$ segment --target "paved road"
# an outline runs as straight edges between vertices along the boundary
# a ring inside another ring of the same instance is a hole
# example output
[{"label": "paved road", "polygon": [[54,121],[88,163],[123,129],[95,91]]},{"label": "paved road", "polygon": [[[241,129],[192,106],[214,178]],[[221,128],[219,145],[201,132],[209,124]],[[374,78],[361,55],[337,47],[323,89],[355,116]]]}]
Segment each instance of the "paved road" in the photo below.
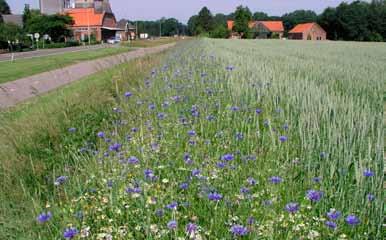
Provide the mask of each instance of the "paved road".
[{"label": "paved road", "polygon": [[130,60],[150,54],[161,52],[175,45],[175,43],[149,48],[144,48],[121,54],[84,62],[48,72],[43,73],[9,82],[0,85],[0,108],[5,108],[13,106],[28,99],[42,94],[85,77],[102,70],[107,69]]},{"label": "paved road", "polygon": [[[45,49],[40,50],[25,52],[18,52],[14,53],[14,57],[16,60],[19,59],[23,59],[39,57],[46,56],[55,55],[70,52],[88,51],[102,48],[113,47],[117,46],[119,45],[99,44],[97,45],[86,46],[72,47],[65,48]],[[11,55],[12,54],[9,53],[5,54],[0,54],[0,62],[6,61],[10,61],[11,59]]]}]

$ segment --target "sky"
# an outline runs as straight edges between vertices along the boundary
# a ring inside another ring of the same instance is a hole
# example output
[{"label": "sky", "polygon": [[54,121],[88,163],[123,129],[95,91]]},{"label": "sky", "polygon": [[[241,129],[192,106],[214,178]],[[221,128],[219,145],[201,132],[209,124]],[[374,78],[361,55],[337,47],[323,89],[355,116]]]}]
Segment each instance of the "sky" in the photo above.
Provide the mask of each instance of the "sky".
[{"label": "sky", "polygon": [[[318,13],[321,13],[326,7],[330,6],[334,7],[340,4],[343,0],[109,0],[117,19],[124,18],[131,20],[156,20],[162,17],[173,17],[184,23],[186,23],[191,16],[198,13],[198,12],[203,6],[207,6],[211,11],[213,13],[223,13],[227,14],[233,12],[238,5],[248,6],[252,12],[261,11],[268,13],[270,15],[275,15],[280,16],[286,13],[299,9],[313,10]],[[39,8],[39,0],[7,0],[13,13],[22,13],[25,4],[28,3],[34,8]],[[346,0],[346,2],[352,2],[352,0]]]}]

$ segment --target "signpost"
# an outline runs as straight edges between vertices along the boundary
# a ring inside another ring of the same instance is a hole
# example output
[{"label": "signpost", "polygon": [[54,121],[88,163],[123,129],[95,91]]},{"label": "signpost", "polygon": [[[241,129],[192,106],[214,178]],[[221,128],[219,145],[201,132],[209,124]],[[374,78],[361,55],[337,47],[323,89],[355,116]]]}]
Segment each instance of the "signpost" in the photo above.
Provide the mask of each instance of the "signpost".
[{"label": "signpost", "polygon": [[38,41],[39,43],[40,34],[39,33],[35,33],[34,36],[36,40],[37,48],[38,51],[39,49],[39,45]]}]

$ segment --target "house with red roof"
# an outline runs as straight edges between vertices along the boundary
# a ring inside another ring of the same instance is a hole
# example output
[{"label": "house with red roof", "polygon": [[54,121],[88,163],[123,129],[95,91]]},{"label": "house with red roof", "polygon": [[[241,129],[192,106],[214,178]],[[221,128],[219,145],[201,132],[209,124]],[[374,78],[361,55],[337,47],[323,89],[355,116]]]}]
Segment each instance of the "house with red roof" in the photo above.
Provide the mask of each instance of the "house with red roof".
[{"label": "house with red roof", "polygon": [[[284,26],[282,21],[250,21],[248,24],[249,28],[251,29],[254,34],[256,38],[262,39],[271,38],[277,38],[281,39],[283,37],[284,31]],[[228,21],[227,22],[228,30],[232,31],[233,33],[234,21],[230,20]],[[234,34],[231,35],[234,36]]]},{"label": "house with red roof", "polygon": [[89,36],[94,36],[96,41],[105,41],[116,36],[116,32],[122,30],[117,27],[117,23],[114,14],[109,12],[103,11],[98,11],[93,7],[88,8],[73,8],[65,9],[64,13],[72,17],[74,24],[70,27],[73,30],[74,38],[79,41],[85,39]]},{"label": "house with red roof", "polygon": [[288,36],[289,39],[300,40],[326,40],[326,32],[321,26],[316,23],[303,23],[305,24],[300,24],[296,25],[293,29],[289,31]]}]

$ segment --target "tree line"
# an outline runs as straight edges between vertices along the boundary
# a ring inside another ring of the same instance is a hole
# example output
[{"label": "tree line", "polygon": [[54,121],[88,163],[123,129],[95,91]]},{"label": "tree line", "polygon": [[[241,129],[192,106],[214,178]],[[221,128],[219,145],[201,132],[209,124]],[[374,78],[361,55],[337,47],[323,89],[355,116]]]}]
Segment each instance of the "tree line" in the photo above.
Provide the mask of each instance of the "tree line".
[{"label": "tree line", "polygon": [[229,37],[230,32],[227,28],[227,20],[234,20],[233,32],[243,33],[242,38],[251,38],[253,37],[248,26],[248,22],[253,20],[258,21],[279,20],[283,22],[285,29],[285,36],[292,28],[298,24],[310,22],[316,22],[326,30],[328,39],[333,40],[362,41],[386,41],[386,0],[372,0],[371,2],[361,1],[355,1],[351,3],[343,2],[336,7],[331,7],[327,8],[319,15],[313,11],[309,10],[298,10],[279,16],[270,16],[266,13],[262,12],[258,12],[252,13],[248,7],[238,6],[234,12],[227,15],[221,13],[213,15],[207,7],[203,7],[198,14],[191,17],[187,23],[188,33],[194,36],[206,36],[216,38],[225,38]]}]

